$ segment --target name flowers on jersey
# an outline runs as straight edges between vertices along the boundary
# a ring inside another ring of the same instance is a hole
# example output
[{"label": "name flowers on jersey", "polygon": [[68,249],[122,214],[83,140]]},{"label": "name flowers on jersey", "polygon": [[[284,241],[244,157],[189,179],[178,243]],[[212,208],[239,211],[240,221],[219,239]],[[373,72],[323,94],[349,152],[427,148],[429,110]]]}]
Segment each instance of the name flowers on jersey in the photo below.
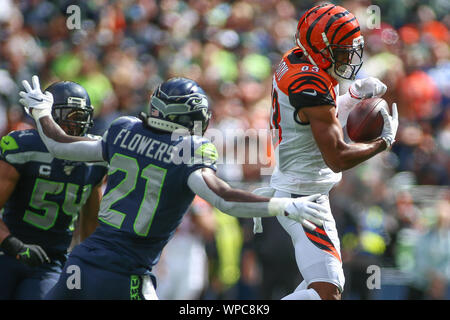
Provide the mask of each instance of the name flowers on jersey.
[{"label": "name flowers on jersey", "polygon": [[121,129],[115,138],[112,144],[117,145],[121,148],[131,151],[144,156],[150,159],[155,159],[166,163],[194,165],[194,164],[207,163],[214,164],[218,158],[218,154],[214,145],[210,142],[202,144],[203,138],[201,137],[193,136],[193,139],[182,139],[187,136],[183,130],[172,132],[171,141],[179,141],[178,145],[170,145],[166,143],[131,131],[127,129]]}]

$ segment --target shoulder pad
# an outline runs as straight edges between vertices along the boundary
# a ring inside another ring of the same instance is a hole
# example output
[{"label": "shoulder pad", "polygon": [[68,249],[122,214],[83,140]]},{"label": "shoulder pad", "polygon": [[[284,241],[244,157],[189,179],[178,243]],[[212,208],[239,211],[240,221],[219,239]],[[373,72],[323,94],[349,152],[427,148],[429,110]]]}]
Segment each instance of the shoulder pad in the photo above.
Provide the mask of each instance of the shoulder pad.
[{"label": "shoulder pad", "polygon": [[289,98],[291,105],[298,109],[302,107],[325,105],[335,105],[336,96],[334,90],[334,83],[331,77],[324,71],[312,65],[304,63],[299,65],[297,69],[289,75],[286,80],[288,81],[285,87],[285,89]]},{"label": "shoulder pad", "polygon": [[1,157],[3,159],[9,163],[14,165],[18,165],[26,163],[30,161],[37,161],[39,162],[52,163],[53,157],[48,151],[35,129],[31,129],[29,130],[15,131],[11,132],[7,135],[2,137],[0,141]]},{"label": "shoulder pad", "polygon": [[2,153],[9,152],[16,152],[37,151],[46,152],[47,150],[38,133],[35,129],[31,129],[27,130],[13,131],[7,135],[3,136],[1,140],[0,145]]},{"label": "shoulder pad", "polygon": [[216,148],[214,144],[207,139],[203,139],[205,140],[200,141],[200,143],[194,145],[194,157],[196,158],[200,158],[204,161],[201,162],[214,163],[218,160],[219,156]]},{"label": "shoulder pad", "polygon": [[[177,142],[177,149],[184,150],[183,153],[184,160],[188,163],[195,164],[204,164],[211,165],[215,164],[219,157],[217,150],[214,144],[210,142],[207,138],[196,136],[187,135],[182,138],[178,144]],[[184,152],[186,150],[188,158]]]},{"label": "shoulder pad", "polygon": [[140,120],[138,118],[130,116],[121,116],[113,121],[110,125],[110,127],[117,126],[123,126],[138,122],[140,122]]},{"label": "shoulder pad", "polygon": [[3,155],[5,152],[19,149],[19,146],[17,142],[13,136],[11,135],[6,135],[1,138],[0,145],[2,152]]},{"label": "shoulder pad", "polygon": [[334,88],[337,83],[327,72],[312,64],[303,57],[297,54],[298,50],[294,48],[286,52],[277,70],[274,75],[274,79],[279,90],[289,97],[290,104],[297,110],[302,107],[324,105],[335,105],[335,95]]},{"label": "shoulder pad", "polygon": [[135,124],[139,122],[141,122],[138,118],[130,116],[124,116],[116,118],[114,121],[113,120],[110,124],[107,130],[106,130],[101,138],[104,142],[106,142],[109,135],[114,132],[118,132],[120,129],[125,128],[129,129],[131,127]]}]

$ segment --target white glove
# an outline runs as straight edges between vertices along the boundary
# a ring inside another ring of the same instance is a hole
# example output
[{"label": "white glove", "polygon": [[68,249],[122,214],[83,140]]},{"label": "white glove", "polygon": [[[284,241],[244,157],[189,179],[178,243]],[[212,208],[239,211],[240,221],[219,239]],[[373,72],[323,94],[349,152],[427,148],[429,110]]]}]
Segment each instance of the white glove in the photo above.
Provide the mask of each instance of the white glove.
[{"label": "white glove", "polygon": [[383,117],[384,123],[383,129],[382,131],[381,138],[386,142],[387,146],[387,150],[389,150],[394,142],[395,142],[395,139],[399,124],[397,107],[396,103],[392,103],[392,117],[389,113],[385,108],[381,108],[380,111]]},{"label": "white glove", "polygon": [[387,86],[378,79],[373,77],[363,79],[359,79],[353,82],[352,83],[346,93],[337,97],[336,101],[338,110],[337,116],[340,123],[342,127],[345,127],[347,122],[348,116],[352,109],[363,99],[374,97],[381,97],[387,91]]},{"label": "white glove", "polygon": [[380,97],[384,95],[387,90],[387,86],[382,82],[378,79],[373,77],[367,77],[369,78],[355,80],[351,85],[349,89],[349,92],[352,97],[358,99],[365,99],[375,97]]},{"label": "white glove", "polygon": [[288,218],[299,222],[308,229],[313,230],[318,226],[322,226],[324,221],[329,221],[329,212],[328,208],[315,202],[318,199],[323,195],[319,194],[314,194],[314,195],[292,199],[292,201],[286,206],[284,215]]},{"label": "white glove", "polygon": [[52,107],[53,103],[53,95],[49,92],[42,93],[40,86],[39,79],[35,74],[32,78],[33,89],[30,85],[27,80],[23,80],[22,83],[24,87],[26,92],[22,91],[18,94],[23,98],[18,101],[24,106],[26,112],[29,114],[32,112],[32,116],[37,120],[42,117],[47,115],[51,116]]}]

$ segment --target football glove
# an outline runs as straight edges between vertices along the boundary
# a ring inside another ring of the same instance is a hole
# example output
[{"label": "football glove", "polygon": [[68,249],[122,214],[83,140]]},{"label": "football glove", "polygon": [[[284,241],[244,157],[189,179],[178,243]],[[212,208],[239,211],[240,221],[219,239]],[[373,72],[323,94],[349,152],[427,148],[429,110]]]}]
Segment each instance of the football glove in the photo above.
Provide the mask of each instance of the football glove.
[{"label": "football glove", "polygon": [[381,138],[385,141],[387,146],[387,150],[389,150],[392,146],[392,145],[395,141],[395,139],[399,124],[397,107],[396,103],[392,103],[392,117],[389,113],[385,108],[381,108],[380,111],[382,115],[384,122],[383,130],[382,131]]},{"label": "football glove", "polygon": [[45,251],[39,245],[25,244],[17,238],[11,235],[10,235],[4,239],[0,246],[6,254],[14,257],[18,260],[27,265],[31,267],[35,267],[40,265],[44,263],[50,263],[50,260]]},{"label": "football glove", "polygon": [[337,102],[338,112],[337,116],[342,127],[345,127],[347,122],[348,116],[352,109],[363,99],[374,97],[381,97],[387,91],[387,86],[378,79],[373,77],[363,79],[359,79],[353,82],[350,86],[346,93],[337,97],[336,102]]},{"label": "football glove", "polygon": [[315,202],[321,197],[321,194],[315,194],[309,196],[301,197],[293,199],[285,208],[284,215],[288,218],[299,222],[308,229],[313,230],[318,226],[322,226],[324,221],[330,221],[329,216],[330,213],[327,207]]},{"label": "football glove", "polygon": [[384,95],[387,90],[387,86],[382,82],[378,79],[373,77],[367,77],[369,78],[355,80],[349,88],[349,92],[352,98],[361,99],[365,99],[375,97],[380,97]]},{"label": "football glove", "polygon": [[32,78],[33,87],[32,88],[26,79],[22,81],[25,91],[26,92],[22,91],[18,94],[22,97],[19,101],[24,107],[26,112],[32,115],[36,120],[42,117],[47,115],[51,116],[52,107],[53,103],[53,95],[49,92],[42,93],[40,86],[39,79],[35,74]]}]

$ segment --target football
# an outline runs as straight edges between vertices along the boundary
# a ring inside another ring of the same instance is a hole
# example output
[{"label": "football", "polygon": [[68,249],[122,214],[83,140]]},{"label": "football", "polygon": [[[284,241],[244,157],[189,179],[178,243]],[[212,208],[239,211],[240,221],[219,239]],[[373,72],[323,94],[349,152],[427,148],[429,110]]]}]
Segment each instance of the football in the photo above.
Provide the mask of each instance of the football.
[{"label": "football", "polygon": [[348,137],[355,142],[366,142],[377,138],[381,135],[384,123],[384,121],[379,108],[385,108],[389,111],[388,103],[383,98],[369,98],[363,100],[356,105],[349,114],[346,126]]}]

